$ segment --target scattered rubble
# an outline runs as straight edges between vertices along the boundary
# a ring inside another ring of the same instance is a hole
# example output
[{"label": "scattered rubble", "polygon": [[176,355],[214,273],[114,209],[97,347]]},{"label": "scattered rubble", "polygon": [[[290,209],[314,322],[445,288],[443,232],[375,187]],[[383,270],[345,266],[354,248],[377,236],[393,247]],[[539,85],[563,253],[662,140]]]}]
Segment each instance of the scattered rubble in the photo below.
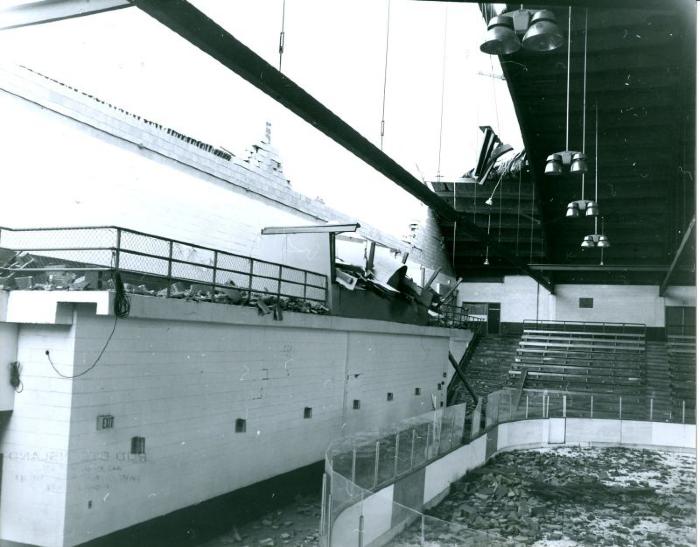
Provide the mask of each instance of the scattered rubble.
[{"label": "scattered rubble", "polygon": [[[496,456],[489,464],[473,471],[453,485],[447,498],[430,512],[431,516],[465,526],[469,529],[501,535],[504,545],[566,546],[587,545],[613,545],[626,546],[649,545],[695,545],[696,525],[695,486],[695,455],[619,448],[565,448],[506,453]],[[452,536],[442,531],[440,538],[426,536],[426,545],[463,545],[464,532],[457,532]],[[392,544],[403,546],[420,545],[420,534],[415,524]]]},{"label": "scattered rubble", "polygon": [[[123,272],[122,277],[130,282],[124,282],[124,288],[126,293],[148,296],[177,298],[198,302],[210,302],[257,307],[261,314],[273,313],[276,319],[282,319],[282,310],[295,312],[315,314],[327,314],[331,311],[323,303],[294,297],[278,296],[265,288],[265,292],[250,291],[246,288],[238,287],[231,280],[227,287],[215,287],[201,283],[177,281],[167,287],[167,279],[159,277]],[[103,290],[114,289],[114,283],[111,277],[111,272],[91,270],[86,265],[77,263],[65,264],[46,264],[46,257],[31,256],[23,252],[14,252],[1,256],[0,267],[0,290]],[[23,272],[27,268],[31,268],[31,272]]]},{"label": "scattered rubble", "polygon": [[320,500],[315,495],[297,496],[293,503],[273,511],[253,521],[243,524],[232,526],[230,531],[214,539],[192,546],[195,547],[218,547],[228,545],[239,547],[309,547],[318,545],[318,534],[320,518]]}]

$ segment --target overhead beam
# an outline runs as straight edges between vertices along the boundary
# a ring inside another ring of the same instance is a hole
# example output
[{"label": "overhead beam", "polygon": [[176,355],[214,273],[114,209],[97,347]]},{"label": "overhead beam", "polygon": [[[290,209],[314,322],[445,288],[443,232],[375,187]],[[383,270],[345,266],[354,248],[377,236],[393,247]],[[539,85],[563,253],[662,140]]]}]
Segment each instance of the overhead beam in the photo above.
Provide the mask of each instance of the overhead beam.
[{"label": "overhead beam", "polygon": [[318,225],[296,226],[264,227],[261,231],[261,235],[283,235],[298,234],[321,233],[334,233],[355,232],[360,227],[360,223],[343,224],[334,223],[330,224]]},{"label": "overhead beam", "polygon": [[[573,0],[569,3],[576,7],[602,8],[609,9],[660,9],[669,10],[683,3],[684,0],[618,0],[612,2],[609,0]],[[533,3],[539,7],[562,7],[562,0],[538,0]],[[422,1],[487,4],[489,3],[477,0],[418,0]],[[685,0],[687,4],[696,0]],[[526,9],[529,4],[525,4]]]},{"label": "overhead beam", "polygon": [[527,264],[496,243],[490,241],[490,235],[457,212],[450,205],[324,105],[238,40],[218,24],[184,0],[133,0],[134,4],[151,16],[212,57],[312,125],[435,211],[439,216],[448,221],[458,221],[459,226],[485,244],[489,244],[492,251],[543,285],[550,293],[554,293],[554,286],[544,275],[529,268]]},{"label": "overhead beam", "polygon": [[659,288],[659,296],[664,296],[666,290],[673,274],[677,267],[679,260],[685,249],[695,226],[696,221],[696,217],[693,216],[679,246],[664,278]]},{"label": "overhead beam", "polygon": [[5,8],[0,9],[0,30],[4,30],[46,23],[104,12],[129,7],[133,4],[126,0],[35,0]]},{"label": "overhead beam", "polygon": [[531,264],[530,266],[533,270],[542,271],[588,272],[664,272],[668,270],[668,266],[664,265],[604,265],[572,264]]}]

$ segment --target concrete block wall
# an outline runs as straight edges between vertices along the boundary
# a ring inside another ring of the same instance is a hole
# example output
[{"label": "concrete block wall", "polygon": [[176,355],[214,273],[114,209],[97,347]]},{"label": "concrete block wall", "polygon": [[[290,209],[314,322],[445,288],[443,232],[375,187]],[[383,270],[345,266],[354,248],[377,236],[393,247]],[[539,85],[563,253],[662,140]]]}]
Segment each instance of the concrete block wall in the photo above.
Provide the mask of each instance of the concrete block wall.
[{"label": "concrete block wall", "polygon": [[[237,157],[227,159],[213,154],[205,143],[196,144],[185,142],[166,128],[30,71],[17,67],[0,67],[0,114],[13,129],[0,136],[0,145],[6,153],[3,174],[13,182],[14,198],[0,205],[0,219],[11,227],[66,225],[99,225],[112,224],[274,261],[281,259],[261,242],[260,230],[263,226],[320,223],[330,220],[356,221],[357,217],[331,209],[321,202],[295,192],[279,174]],[[412,252],[411,261],[433,269],[439,267],[448,268],[437,238],[428,237]],[[397,237],[380,231],[361,221],[361,234],[386,246],[402,251],[412,250]],[[53,208],[40,211],[17,207],[30,196],[41,195]],[[430,233],[437,229],[432,218],[426,218],[424,225]]]},{"label": "concrete block wall", "polygon": [[3,455],[3,463],[0,498],[0,538],[36,545],[63,545],[68,456],[71,416],[72,382],[57,376],[50,367],[45,351],[50,348],[52,358],[56,364],[70,364],[63,371],[71,371],[75,331],[72,325],[24,325],[0,324],[0,326],[12,325],[17,331],[17,360],[21,363],[23,390],[15,396],[14,407],[0,432],[0,451]]},{"label": "concrete block wall", "polygon": [[[5,455],[0,512],[0,538],[44,545],[74,545],[320,460],[331,440],[350,433],[376,429],[432,408],[431,397],[446,371],[450,331],[383,322],[286,313],[282,322],[258,316],[254,309],[133,296],[130,318],[115,322],[114,317],[95,314],[95,304],[75,303],[71,325],[19,325],[18,357],[26,367],[27,392],[18,394],[0,449]],[[80,374],[92,364],[114,328],[114,333],[97,367],[73,381],[57,378],[44,353],[47,348],[63,375]],[[28,509],[48,484],[61,493],[59,498],[46,497],[48,521],[42,512]],[[146,455],[131,454],[131,438],[145,437]],[[114,428],[97,430],[97,416],[113,415]],[[246,432],[235,432],[237,418],[246,419]],[[28,452],[36,453],[36,462],[12,455]],[[39,435],[32,433],[35,420],[45,425]],[[49,447],[41,443],[47,433],[55,442]],[[361,399],[361,409],[353,410],[353,398]],[[312,408],[311,419],[304,418],[304,407]],[[389,391],[394,392],[394,401],[385,400]],[[29,484],[16,476],[33,477]],[[46,458],[55,459],[46,470]]]}]

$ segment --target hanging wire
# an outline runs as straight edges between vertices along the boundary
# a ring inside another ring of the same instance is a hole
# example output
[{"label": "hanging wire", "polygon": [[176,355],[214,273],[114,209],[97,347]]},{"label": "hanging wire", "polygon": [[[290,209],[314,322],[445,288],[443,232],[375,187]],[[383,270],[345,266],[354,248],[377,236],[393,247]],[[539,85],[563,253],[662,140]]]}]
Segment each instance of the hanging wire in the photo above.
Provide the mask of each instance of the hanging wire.
[{"label": "hanging wire", "polygon": [[[595,130],[596,134],[595,141],[595,183],[594,200],[597,205],[598,201],[598,104],[596,101],[596,123]],[[595,219],[595,233],[598,234],[598,218],[596,214]]]},{"label": "hanging wire", "polygon": [[279,38],[279,46],[278,50],[279,52],[279,71],[282,72],[282,62],[284,50],[285,34],[285,26],[286,4],[286,0],[283,0],[282,5],[282,15],[281,30]]},{"label": "hanging wire", "polygon": [[[587,46],[588,38],[587,34],[588,28],[588,8],[586,8],[585,13],[584,38],[584,56],[583,79],[583,109],[582,132],[582,153],[585,154],[586,146],[586,105],[587,95],[586,91],[587,87]],[[585,201],[585,178],[586,172],[582,173],[581,192],[581,199]]]},{"label": "hanging wire", "polygon": [[390,27],[391,4],[391,0],[387,0],[386,36],[385,51],[384,79],[383,84],[382,111],[382,115],[380,127],[380,149],[383,149],[385,130],[385,115],[386,97],[387,85],[388,65],[389,49]]},{"label": "hanging wire", "polygon": [[531,206],[531,218],[530,241],[530,256],[529,260],[531,264],[533,260],[533,250],[534,228],[534,213],[535,205],[534,207],[535,201],[535,189],[534,180],[532,180]]},{"label": "hanging wire", "polygon": [[[496,120],[497,131],[500,135],[500,119],[499,115],[498,102],[496,94],[497,90],[496,85],[495,78],[491,78],[491,81],[493,90],[494,104],[495,108]],[[491,74],[494,74],[493,60],[491,55],[489,57],[491,68]]]},{"label": "hanging wire", "polygon": [[572,7],[569,5],[568,16],[568,33],[567,56],[567,89],[566,108],[567,112],[566,119],[566,128],[565,149],[569,151],[569,123],[570,101],[570,84],[571,62],[571,29],[572,11]]},{"label": "hanging wire", "polygon": [[443,39],[442,70],[441,104],[440,107],[440,118],[439,141],[438,151],[437,174],[436,179],[441,180],[441,168],[442,148],[443,134],[444,112],[444,108],[446,80],[446,58],[448,11],[448,7],[445,6],[444,16]]},{"label": "hanging wire", "polygon": [[490,234],[491,220],[491,210],[489,209],[488,219],[487,232],[487,236],[486,255],[484,265],[488,265],[489,249]]},{"label": "hanging wire", "polygon": [[[498,242],[500,243],[501,239],[502,221],[502,190],[503,184],[499,185],[499,208],[498,231]],[[507,166],[506,171],[505,173],[504,171],[504,177],[508,170],[509,166]]]},{"label": "hanging wire", "polygon": [[521,192],[522,174],[523,162],[521,162],[519,170],[518,187],[517,215],[516,220],[516,256],[519,256],[519,240],[520,218]]}]

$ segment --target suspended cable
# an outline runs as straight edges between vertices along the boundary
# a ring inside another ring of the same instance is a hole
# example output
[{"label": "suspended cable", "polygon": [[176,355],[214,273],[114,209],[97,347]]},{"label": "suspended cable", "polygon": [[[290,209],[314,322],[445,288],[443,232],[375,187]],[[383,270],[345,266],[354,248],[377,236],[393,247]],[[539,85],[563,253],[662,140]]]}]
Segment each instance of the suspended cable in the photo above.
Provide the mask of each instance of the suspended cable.
[{"label": "suspended cable", "polygon": [[385,117],[386,95],[387,86],[388,64],[389,48],[390,26],[391,4],[391,0],[387,0],[386,36],[385,51],[384,79],[383,84],[382,111],[382,115],[380,127],[380,149],[383,150],[383,146],[385,131]]},{"label": "suspended cable", "polygon": [[441,103],[440,108],[440,118],[439,141],[438,151],[437,174],[436,179],[441,180],[441,169],[442,147],[443,134],[444,112],[445,87],[446,79],[446,56],[447,34],[448,12],[447,6],[445,6],[444,15],[443,40],[442,67]]},{"label": "suspended cable", "polygon": [[[496,85],[495,78],[491,78],[492,87],[493,89],[494,104],[495,110],[497,131],[500,135],[501,130],[500,129],[500,120],[499,113],[497,96],[496,94],[497,90]],[[489,56],[490,63],[491,67],[491,74],[494,74],[493,60],[492,56]]]},{"label": "suspended cable", "polygon": [[499,210],[498,231],[498,242],[500,243],[501,239],[502,221],[502,185],[499,185]]},{"label": "suspended cable", "polygon": [[569,13],[568,22],[568,33],[567,56],[567,87],[566,108],[567,112],[566,119],[566,126],[565,149],[569,151],[569,124],[570,102],[570,84],[571,62],[571,30],[572,8],[573,7],[569,6],[568,15]]},{"label": "suspended cable", "polygon": [[521,160],[521,164],[519,169],[518,188],[517,214],[516,221],[516,256],[519,256],[519,239],[520,217],[521,194],[522,172],[523,163]]},{"label": "suspended cable", "polygon": [[530,258],[529,260],[531,264],[533,261],[533,250],[534,228],[534,212],[535,206],[534,208],[535,196],[535,185],[533,179],[532,183],[531,204],[531,219],[530,242]]},{"label": "suspended cable", "polygon": [[[586,148],[586,110],[587,92],[586,94],[587,86],[587,46],[588,38],[587,34],[588,26],[588,8],[586,8],[585,13],[584,36],[584,56],[583,79],[583,108],[582,131],[582,153],[585,154]],[[582,174],[581,185],[581,200],[585,200],[585,178],[586,174],[584,170]]]},{"label": "suspended cable", "polygon": [[[594,199],[595,203],[598,203],[598,104],[596,101],[596,125],[595,129],[596,133],[595,148],[595,156],[596,154],[595,163],[595,184]],[[598,234],[598,218],[596,214],[595,219],[595,233]]]},{"label": "suspended cable", "polygon": [[282,72],[282,62],[284,50],[285,34],[285,26],[286,4],[286,0],[283,0],[282,5],[282,14],[281,29],[279,37],[279,49],[278,47],[279,55],[279,71]]}]

